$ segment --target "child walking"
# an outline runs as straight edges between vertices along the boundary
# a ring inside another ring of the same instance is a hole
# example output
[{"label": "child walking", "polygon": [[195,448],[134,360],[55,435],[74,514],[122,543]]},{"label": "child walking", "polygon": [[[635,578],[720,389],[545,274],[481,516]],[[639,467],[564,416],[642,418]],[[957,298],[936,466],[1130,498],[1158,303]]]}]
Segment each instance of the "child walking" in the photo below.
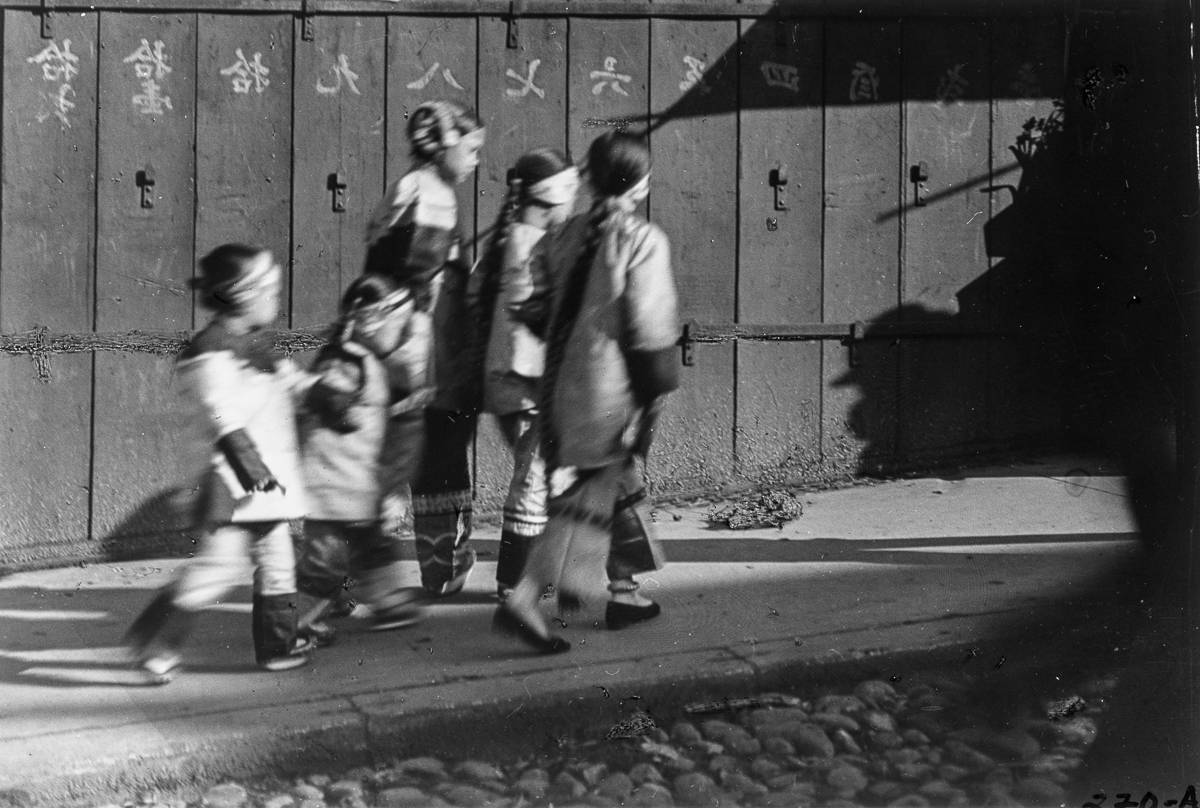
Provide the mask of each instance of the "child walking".
[{"label": "child walking", "polygon": [[463,588],[476,558],[470,545],[472,502],[469,453],[479,405],[469,399],[473,372],[466,290],[471,269],[457,230],[457,203],[453,187],[472,177],[486,133],[475,114],[452,102],[422,103],[409,117],[408,134],[416,166],[392,185],[373,215],[367,231],[366,273],[383,275],[413,293],[416,306],[408,349],[384,360],[396,389],[404,391],[411,408],[389,420],[384,449],[385,494],[394,503],[411,495],[414,532],[423,588],[432,596],[451,596]]},{"label": "child walking", "polygon": [[318,599],[318,604],[301,622],[300,631],[322,646],[333,643],[335,632],[322,618],[329,608],[348,600],[342,593],[351,577],[359,579],[352,596],[371,609],[371,629],[384,630],[411,625],[421,620],[422,611],[416,603],[421,590],[401,585],[401,540],[385,533],[382,520],[382,447],[393,400],[405,407],[404,391],[393,392],[384,362],[405,343],[412,320],[412,292],[379,275],[362,275],[351,284],[341,301],[341,317],[330,342],[319,352],[311,369],[322,381],[308,397],[300,418],[304,477],[310,504],[303,540],[297,554],[297,576],[299,591]]},{"label": "child walking", "polygon": [[608,628],[621,628],[659,615],[659,605],[641,596],[635,576],[661,567],[662,555],[654,536],[638,461],[648,453],[663,396],[679,385],[674,346],[678,336],[677,302],[667,239],[660,229],[634,213],[648,193],[651,160],[644,140],[631,134],[608,132],[590,146],[584,173],[595,198],[590,213],[573,218],[557,236],[545,239],[535,253],[532,270],[544,290],[553,278],[553,294],[536,293],[514,313],[535,330],[546,328],[547,351],[540,398],[542,449],[554,482],[546,531],[531,551],[523,575],[506,602],[496,611],[494,628],[516,636],[543,654],[569,650],[569,642],[551,634],[537,603],[549,584],[563,609],[574,610],[606,567],[610,597],[605,613]]},{"label": "child walking", "polygon": [[514,456],[514,468],[504,509],[497,572],[498,595],[503,601],[519,579],[529,546],[545,529],[547,492],[546,471],[539,446],[537,388],[543,372],[545,348],[542,338],[509,314],[509,309],[522,305],[534,290],[528,262],[531,251],[549,229],[561,226],[571,214],[579,183],[578,171],[561,152],[541,147],[522,156],[510,173],[509,192],[494,229],[494,236],[476,274],[480,285],[478,307],[481,333],[487,336],[484,369],[484,409],[497,417],[500,429]]},{"label": "child walking", "polygon": [[199,261],[199,276],[193,281],[203,306],[216,313],[209,325],[194,336],[178,358],[178,377],[189,401],[198,402],[201,413],[198,421],[214,451],[201,487],[200,518],[207,527],[195,557],[161,590],[129,629],[125,639],[151,683],[163,684],[171,680],[181,665],[181,653],[199,610],[214,604],[235,585],[249,560],[254,564],[252,635],[257,665],[269,671],[283,671],[307,664],[312,645],[296,635],[294,553],[287,521],[305,516],[306,500],[300,474],[293,395],[311,387],[313,380],[274,352],[272,338],[261,330],[277,318],[283,272],[268,249],[229,243],[215,249]]}]

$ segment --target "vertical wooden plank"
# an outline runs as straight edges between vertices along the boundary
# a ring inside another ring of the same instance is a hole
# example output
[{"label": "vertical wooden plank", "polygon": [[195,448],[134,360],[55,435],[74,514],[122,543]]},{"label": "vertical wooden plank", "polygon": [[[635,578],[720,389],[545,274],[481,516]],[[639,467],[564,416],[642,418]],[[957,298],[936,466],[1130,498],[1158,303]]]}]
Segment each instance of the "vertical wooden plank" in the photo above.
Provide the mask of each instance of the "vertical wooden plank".
[{"label": "vertical wooden plank", "polygon": [[[650,202],[651,217],[663,227],[672,244],[672,259],[680,294],[682,319],[703,322],[729,322],[736,316],[737,164],[737,21],[654,19],[651,25],[651,109],[659,113],[692,92],[701,114],[667,121],[651,135],[654,165]],[[652,479],[661,490],[715,486],[728,479],[733,469],[734,394],[734,346],[701,346],[696,349],[696,365],[683,371],[681,389],[671,396],[661,435],[651,456]]]},{"label": "vertical wooden plank", "polygon": [[[559,18],[521,19],[517,49],[506,47],[507,22],[497,18],[479,18],[479,107],[488,131],[488,141],[480,162],[478,224],[481,246],[488,239],[507,190],[506,181],[507,171],[525,151],[541,146],[566,149],[567,91],[567,21]],[[512,458],[490,417],[480,420],[476,443],[476,495],[480,511],[499,510],[503,503],[512,473]]]},{"label": "vertical wooden plank", "polygon": [[[192,293],[187,283],[193,268],[194,193],[195,15],[102,14],[98,117],[99,159],[96,326],[98,331],[187,330],[192,326]],[[183,486],[182,411],[177,391],[172,389],[173,359],[132,353],[97,353],[96,358],[93,534],[102,541],[119,539],[122,544],[162,541],[154,533],[181,526],[177,514],[162,507],[164,487]],[[147,172],[155,184],[146,187]]]},{"label": "vertical wooden plank", "polygon": [[1062,423],[1062,353],[1067,340],[1050,338],[1046,334],[1062,328],[1063,318],[1060,309],[1064,298],[1055,280],[1061,270],[1065,149],[1061,110],[1056,111],[1055,100],[1063,98],[1062,37],[1057,20],[995,21],[991,27],[992,160],[995,190],[990,192],[991,218],[984,235],[991,266],[987,288],[992,326],[1011,335],[992,340],[988,385],[990,432],[1000,442],[1045,442],[1052,439]]},{"label": "vertical wooden plank", "polygon": [[[649,82],[650,22],[646,19],[607,19],[578,18],[570,20],[570,101],[568,147],[572,157],[582,164],[589,144],[598,136],[611,128],[643,128],[649,111]],[[586,210],[590,204],[585,183],[575,210]]]},{"label": "vertical wooden plank", "polygon": [[[905,22],[903,38],[906,151],[905,173],[923,162],[928,168],[927,203],[917,207],[914,183],[908,181],[905,194],[902,299],[904,320],[986,323],[988,306],[977,284],[965,301],[958,297],[963,288],[988,272],[983,230],[988,218],[988,198],[979,189],[987,184],[990,158],[990,107],[987,22],[919,21]],[[900,387],[900,448],[908,461],[956,454],[985,442],[987,435],[987,339],[956,336],[952,338],[901,340]]]},{"label": "vertical wooden plank", "polygon": [[[822,309],[822,236],[823,141],[822,24],[748,19],[742,21],[740,137],[738,318],[742,323],[819,323]],[[820,463],[821,346],[817,342],[772,343],[742,343],[737,346],[737,407],[735,447],[740,473],[761,480],[816,473]],[[786,184],[775,186],[781,175]]]},{"label": "vertical wooden plank", "polygon": [[[298,327],[326,324],[336,319],[339,297],[351,280],[361,272],[364,256],[363,237],[370,214],[380,199],[384,170],[386,35],[386,19],[330,16],[313,20],[315,40],[307,43],[300,37],[301,20],[295,20],[295,84],[293,118],[294,199],[292,209],[293,250],[292,325]],[[342,210],[335,210],[335,190],[330,183],[344,185],[338,203]]]},{"label": "vertical wooden plank", "polygon": [[[270,249],[282,264],[290,253],[291,195],[291,119],[292,20],[290,16],[207,15],[199,15],[197,59],[197,187],[196,250],[199,257],[224,242],[254,242]],[[290,299],[290,272],[283,300]]]},{"label": "vertical wooden plank", "polygon": [[[824,322],[842,323],[895,318],[898,295],[899,202],[902,189],[898,178],[900,138],[900,31],[897,22],[828,22],[825,31],[825,91]],[[866,472],[892,462],[895,452],[896,351],[888,341],[874,340],[856,347],[859,365],[851,368],[848,347],[830,341],[824,342],[822,433],[824,463],[832,473]]]},{"label": "vertical wooden plank", "polygon": [[[91,332],[94,313],[95,131],[97,14],[89,12],[55,15],[54,39],[41,39],[39,15],[24,11],[4,11],[3,215],[0,253],[0,333],[15,333],[43,326],[56,333]],[[6,413],[0,435],[0,537],[3,558],[18,561],[71,557],[81,552],[89,530],[91,406],[93,363],[89,354],[49,355],[52,381],[41,383],[27,357],[0,357],[0,394]]]}]

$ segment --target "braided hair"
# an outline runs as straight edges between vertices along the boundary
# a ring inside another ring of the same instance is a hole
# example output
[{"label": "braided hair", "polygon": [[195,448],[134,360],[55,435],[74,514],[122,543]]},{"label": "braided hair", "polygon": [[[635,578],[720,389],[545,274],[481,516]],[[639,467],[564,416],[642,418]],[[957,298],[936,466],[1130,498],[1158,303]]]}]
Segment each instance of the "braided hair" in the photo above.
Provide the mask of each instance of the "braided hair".
[{"label": "braided hair", "polygon": [[414,110],[408,121],[407,132],[414,157],[422,163],[435,162],[445,150],[456,145],[462,136],[483,128],[482,123],[474,112],[452,101],[430,101],[422,104]]},{"label": "braided hair", "polygon": [[563,279],[561,293],[552,314],[547,334],[547,351],[539,404],[542,418],[541,440],[548,471],[558,467],[558,438],[553,428],[554,393],[567,344],[581,309],[590,271],[604,236],[615,220],[627,214],[617,200],[649,176],[651,162],[649,149],[645,139],[639,135],[613,130],[598,137],[589,147],[585,173],[594,193],[594,201],[588,214],[587,227],[582,249]]}]

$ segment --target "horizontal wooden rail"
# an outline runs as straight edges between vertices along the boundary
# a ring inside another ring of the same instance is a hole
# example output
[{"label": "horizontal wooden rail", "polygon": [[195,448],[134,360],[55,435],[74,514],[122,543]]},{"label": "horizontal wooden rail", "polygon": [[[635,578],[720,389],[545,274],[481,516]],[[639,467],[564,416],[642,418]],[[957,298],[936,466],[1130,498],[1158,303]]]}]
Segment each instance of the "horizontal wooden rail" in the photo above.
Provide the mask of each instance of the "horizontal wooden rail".
[{"label": "horizontal wooden rail", "polygon": [[[46,11],[128,11],[238,13],[376,14],[441,16],[600,17],[773,18],[900,17],[974,18],[983,17],[1061,17],[1066,11],[1070,0],[745,0],[739,3],[732,0],[524,0],[514,3],[509,0],[127,0],[92,2],[85,0],[3,0],[0,8]],[[1126,11],[1131,0],[1093,0],[1085,5],[1109,13]]]},{"label": "horizontal wooden rail", "polygon": [[682,350],[682,361],[685,366],[695,365],[693,346],[697,343],[720,343],[740,341],[804,341],[837,340],[846,342],[850,350],[850,363],[852,367],[858,366],[856,343],[865,339],[898,338],[953,338],[998,336],[1009,332],[983,323],[930,321],[877,323],[862,322],[848,323],[801,323],[768,325],[735,323],[711,324],[685,323],[680,343]]},{"label": "horizontal wooden rail", "polygon": [[[53,380],[48,358],[55,354],[73,354],[100,351],[138,353],[166,356],[177,354],[189,342],[192,331],[133,331],[122,333],[97,333],[57,334],[40,327],[29,331],[8,335],[0,334],[0,354],[29,356],[33,359],[39,380],[46,382]],[[326,325],[290,330],[274,330],[267,332],[274,335],[276,348],[287,354],[318,349],[327,341],[324,336],[331,326]]]}]

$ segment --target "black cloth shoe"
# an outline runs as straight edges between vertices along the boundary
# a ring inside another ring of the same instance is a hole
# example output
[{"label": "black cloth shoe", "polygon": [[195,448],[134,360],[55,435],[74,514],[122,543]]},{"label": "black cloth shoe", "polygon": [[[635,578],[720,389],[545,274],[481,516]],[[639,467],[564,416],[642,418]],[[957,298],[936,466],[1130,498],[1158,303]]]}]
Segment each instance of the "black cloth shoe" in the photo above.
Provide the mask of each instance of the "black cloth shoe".
[{"label": "black cloth shoe", "polygon": [[295,605],[296,595],[292,593],[276,595],[252,595],[252,634],[257,663],[261,665],[275,660],[287,658],[292,655],[297,645],[297,611]]},{"label": "black cloth shoe", "polygon": [[297,638],[305,639],[312,643],[316,648],[323,648],[331,646],[336,641],[337,630],[322,619],[297,628]]},{"label": "black cloth shoe", "polygon": [[607,603],[605,619],[609,629],[618,629],[657,617],[661,612],[661,606],[657,603],[653,602],[646,606],[639,606],[611,601]]},{"label": "black cloth shoe", "polygon": [[568,651],[571,647],[568,641],[554,635],[543,636],[506,608],[502,606],[496,610],[492,624],[493,631],[504,635],[518,638],[542,654],[556,654]]}]

